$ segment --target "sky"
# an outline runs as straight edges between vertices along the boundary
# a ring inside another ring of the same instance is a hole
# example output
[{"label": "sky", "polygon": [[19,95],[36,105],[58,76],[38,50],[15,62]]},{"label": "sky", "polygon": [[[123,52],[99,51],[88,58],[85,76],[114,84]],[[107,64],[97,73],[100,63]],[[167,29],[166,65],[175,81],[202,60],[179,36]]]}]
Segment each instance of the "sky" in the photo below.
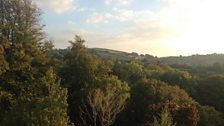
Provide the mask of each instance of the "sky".
[{"label": "sky", "polygon": [[54,42],[56,48],[65,48],[69,46],[68,40],[73,40],[75,35],[79,35],[86,40],[85,45],[89,48],[105,48],[129,52],[136,52],[140,54],[150,54],[156,56],[171,56],[186,55],[199,54],[224,53],[224,1],[222,0],[33,0],[42,11],[41,22],[47,26],[44,29],[47,37]]}]

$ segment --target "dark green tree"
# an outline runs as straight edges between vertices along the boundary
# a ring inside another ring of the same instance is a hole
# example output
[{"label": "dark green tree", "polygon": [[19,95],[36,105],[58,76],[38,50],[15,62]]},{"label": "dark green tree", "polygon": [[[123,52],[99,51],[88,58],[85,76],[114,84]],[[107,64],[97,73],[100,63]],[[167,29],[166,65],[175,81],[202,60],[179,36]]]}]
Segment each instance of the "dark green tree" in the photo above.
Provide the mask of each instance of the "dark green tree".
[{"label": "dark green tree", "polygon": [[198,108],[200,116],[200,120],[198,125],[201,126],[223,126],[224,124],[224,120],[223,113],[219,112],[218,111],[213,108],[215,107],[205,106],[201,106],[201,104]]},{"label": "dark green tree", "polygon": [[214,106],[218,111],[224,112],[224,105],[223,107],[224,101],[223,102],[224,96],[224,75],[214,75],[214,74],[205,78],[200,81],[198,86],[197,89],[197,99],[201,104],[206,105]]},{"label": "dark green tree", "polygon": [[144,70],[142,65],[137,62],[133,61],[129,62],[122,62],[118,61],[116,62],[115,63],[115,64],[113,68],[113,73],[119,77],[119,79],[123,80],[129,83],[130,84],[134,83],[140,79],[144,78]]},{"label": "dark green tree", "polygon": [[42,44],[43,34],[41,29],[42,27],[39,22],[40,11],[30,0],[0,0],[0,53],[1,74],[0,77],[0,98],[1,114],[0,125],[21,125],[25,126],[32,125],[67,125],[68,123],[66,98],[67,100],[66,90],[59,86],[60,81],[54,73],[52,69],[47,70],[46,64],[48,61],[46,54],[42,49]]},{"label": "dark green tree", "polygon": [[[155,113],[149,107],[163,102],[169,101],[179,105],[185,104],[195,106],[196,102],[183,90],[176,86],[170,86],[165,83],[161,81],[156,80],[142,79],[144,80],[139,80],[135,85],[131,87],[131,97],[126,109],[124,110],[123,117],[121,117],[119,121],[118,121],[120,125],[140,125],[144,124],[148,122],[152,123],[152,120]],[[184,119],[184,116],[183,118],[180,119]]]},{"label": "dark green tree", "polygon": [[3,125],[7,126],[16,125],[22,125],[27,126],[34,125],[59,126],[63,126],[68,125],[67,106],[67,90],[63,88],[60,87],[60,80],[54,72],[53,69],[49,69],[46,74],[46,75],[39,79],[35,79],[32,84],[26,84],[26,88],[28,89],[23,88],[24,92],[21,91],[19,96],[12,98],[14,100],[13,104],[9,110],[4,114],[3,120],[0,124]]},{"label": "dark green tree", "polygon": [[101,62],[97,59],[93,58],[88,51],[84,44],[85,41],[78,36],[76,36],[74,41],[70,41],[71,45],[68,49],[68,50],[64,55],[64,66],[59,70],[59,74],[62,79],[62,83],[63,83],[65,87],[68,87],[68,97],[69,111],[69,115],[72,121],[79,123],[80,119],[80,117],[79,113],[78,113],[81,101],[87,95],[89,91],[95,87],[96,87],[97,82],[103,78],[108,76],[109,69]]},{"label": "dark green tree", "polygon": [[5,57],[4,52],[5,54],[3,45],[0,45],[0,77],[2,73],[3,75],[4,71],[5,73],[7,69],[8,71],[9,68],[8,63],[5,59]]}]

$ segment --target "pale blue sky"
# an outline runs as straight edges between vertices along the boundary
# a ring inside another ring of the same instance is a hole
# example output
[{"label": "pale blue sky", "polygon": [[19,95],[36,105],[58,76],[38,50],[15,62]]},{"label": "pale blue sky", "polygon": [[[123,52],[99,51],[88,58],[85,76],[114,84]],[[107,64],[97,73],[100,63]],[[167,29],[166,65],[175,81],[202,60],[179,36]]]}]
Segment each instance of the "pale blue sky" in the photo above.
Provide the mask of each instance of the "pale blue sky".
[{"label": "pale blue sky", "polygon": [[43,13],[42,17],[42,22],[46,25],[45,30],[48,38],[54,41],[55,46],[58,48],[65,48],[69,45],[68,41],[73,39],[76,33],[86,40],[86,46],[91,48],[93,47],[106,48],[131,52],[146,53],[159,56],[178,55],[189,55],[197,53],[201,54],[212,53],[223,53],[224,49],[224,34],[224,27],[223,23],[224,21],[223,10],[224,2],[221,0],[34,0],[41,9]]}]

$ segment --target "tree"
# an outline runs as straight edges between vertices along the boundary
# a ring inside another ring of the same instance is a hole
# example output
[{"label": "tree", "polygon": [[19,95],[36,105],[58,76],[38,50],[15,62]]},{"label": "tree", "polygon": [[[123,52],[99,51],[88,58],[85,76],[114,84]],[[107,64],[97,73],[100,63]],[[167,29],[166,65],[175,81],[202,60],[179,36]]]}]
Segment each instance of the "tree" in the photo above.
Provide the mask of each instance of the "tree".
[{"label": "tree", "polygon": [[[1,8],[0,6],[1,16],[0,20],[1,26],[1,40],[4,38],[8,40],[10,43],[10,45],[13,45],[21,41],[28,41],[32,39],[35,39],[35,41],[39,41],[38,39],[42,38],[42,33],[40,29],[39,19],[40,13],[38,8],[29,0],[1,0],[0,2]],[[34,46],[37,44],[33,45]]]},{"label": "tree", "polygon": [[148,116],[149,120],[156,114],[161,111],[165,108],[169,109],[170,114],[171,113],[173,120],[174,121],[176,125],[185,126],[197,126],[197,125],[199,121],[199,117],[198,108],[197,110],[196,105],[186,104],[187,103],[179,104],[175,103],[177,102],[169,101],[165,101],[167,102],[162,102],[155,104],[149,106],[149,112],[147,116]]},{"label": "tree", "polygon": [[200,103],[204,105],[209,105],[213,106],[219,111],[224,112],[224,105],[223,107],[224,101],[223,102],[224,96],[224,75],[212,75],[207,77],[206,77],[202,79],[199,83],[198,87],[196,88],[197,92],[197,99],[199,102]]},{"label": "tree", "polygon": [[53,126],[64,126],[68,125],[68,121],[67,110],[68,105],[67,104],[67,89],[61,87],[60,82],[60,80],[53,70],[52,68],[47,71],[46,76],[44,76],[41,80],[44,84],[47,91],[47,95],[45,97],[41,102],[42,107],[39,108],[42,110],[38,110],[36,115],[40,115],[38,116],[42,119],[44,119],[42,123],[43,125],[48,126],[46,125]]},{"label": "tree", "polygon": [[[131,97],[128,103],[126,108],[125,108],[123,116],[117,123],[121,125],[141,125],[146,123],[147,122],[151,121],[150,123],[152,123],[152,119],[155,113],[161,111],[159,110],[158,110],[154,113],[153,114],[154,109],[150,109],[150,106],[156,105],[163,102],[169,101],[174,103],[179,106],[183,105],[181,104],[185,104],[195,107],[196,103],[185,91],[176,86],[171,86],[163,82],[158,80],[148,79],[143,79],[138,81],[135,85],[131,87]],[[184,120],[184,116],[180,116],[182,117],[180,118]]]},{"label": "tree", "polygon": [[181,88],[188,92],[191,96],[194,96],[196,92],[195,89],[195,88],[197,85],[197,78],[193,76],[188,72],[183,70],[176,69],[169,67],[160,66],[156,65],[151,65],[149,66],[148,67],[148,78],[152,78],[163,81],[170,85],[177,85]]},{"label": "tree", "polygon": [[196,78],[186,71],[184,71],[175,69],[171,71],[167,71],[161,76],[161,80],[171,85],[177,85],[181,87],[182,89],[186,90],[189,94],[194,95],[195,95],[195,88],[197,84],[195,80],[196,80]]},{"label": "tree", "polygon": [[67,109],[66,98],[67,100],[66,90],[60,87],[60,82],[58,77],[54,74],[53,70],[46,67],[48,60],[45,53],[42,49],[42,44],[41,44],[43,35],[39,21],[39,15],[40,17],[39,9],[29,0],[0,0],[0,63],[1,67],[0,69],[1,73],[0,80],[0,98],[1,114],[0,125],[25,125],[23,126],[32,125],[49,125],[47,126],[56,125],[56,126],[63,125],[67,125],[68,121],[67,114]]},{"label": "tree", "polygon": [[219,112],[218,111],[213,108],[215,107],[205,106],[201,106],[201,104],[198,108],[200,115],[200,120],[198,125],[201,126],[223,126],[224,124],[224,122],[223,113]]},{"label": "tree", "polygon": [[7,72],[5,71],[9,69],[9,67],[8,63],[5,59],[4,52],[4,49],[2,45],[0,45],[0,77],[2,73],[3,74],[5,72]]},{"label": "tree", "polygon": [[79,113],[78,113],[81,101],[87,96],[89,91],[94,88],[96,87],[98,81],[102,79],[103,78],[108,76],[109,71],[105,65],[97,59],[93,58],[88,51],[88,50],[84,45],[85,40],[81,39],[81,37],[77,36],[76,36],[74,41],[70,41],[71,45],[68,49],[68,51],[63,55],[65,55],[63,59],[64,63],[64,66],[59,70],[59,74],[62,79],[63,86],[68,88],[68,97],[69,111],[69,115],[72,121],[78,123],[79,123],[80,119],[80,117]]},{"label": "tree", "polygon": [[32,85],[26,85],[29,90],[24,91],[26,92],[20,92],[22,93],[18,97],[14,98],[14,102],[10,109],[4,114],[3,120],[0,124],[3,125],[7,126],[16,125],[22,125],[26,126],[35,125],[56,126],[64,126],[68,125],[67,106],[67,90],[63,88],[60,87],[60,81],[59,79],[54,72],[53,69],[49,69],[46,74],[46,76],[34,81]]},{"label": "tree", "polygon": [[13,102],[13,94],[10,93],[10,92],[2,90],[0,86],[0,125],[1,123],[5,117],[6,112],[11,109],[9,108],[12,106]]},{"label": "tree", "polygon": [[[84,125],[101,126],[111,126],[114,122],[118,113],[120,113],[124,108],[126,104],[127,99],[129,96],[127,85],[127,84],[116,81],[120,83],[116,83],[118,84],[109,83],[104,86],[104,88],[98,88],[91,91],[89,93],[82,107],[80,107],[81,113],[82,114],[81,117]],[[122,87],[123,87],[123,89],[118,87],[118,85]],[[113,78],[111,79],[115,79],[117,78]]]},{"label": "tree", "polygon": [[144,78],[144,73],[143,66],[140,64],[134,61],[128,62],[118,62],[120,61],[116,62],[113,68],[113,70],[114,74],[118,76],[119,78],[119,79],[129,82],[130,86],[133,82],[134,83],[140,79]]},{"label": "tree", "polygon": [[31,62],[33,66],[36,65],[41,65],[46,63],[46,59],[45,54],[41,51],[39,47],[40,47],[43,39],[43,34],[42,29],[43,25],[40,25],[39,20],[40,12],[38,8],[29,0],[0,0],[0,44],[6,45],[8,46],[4,46],[5,53],[7,53],[7,55],[5,55],[6,60],[10,63],[14,61],[13,57],[15,53],[22,49],[26,55],[22,56],[28,61]]},{"label": "tree", "polygon": [[155,117],[154,118],[154,122],[150,125],[153,126],[175,126],[175,123],[173,121],[172,116],[167,107],[164,107],[162,110],[160,116],[159,114],[159,119]]}]

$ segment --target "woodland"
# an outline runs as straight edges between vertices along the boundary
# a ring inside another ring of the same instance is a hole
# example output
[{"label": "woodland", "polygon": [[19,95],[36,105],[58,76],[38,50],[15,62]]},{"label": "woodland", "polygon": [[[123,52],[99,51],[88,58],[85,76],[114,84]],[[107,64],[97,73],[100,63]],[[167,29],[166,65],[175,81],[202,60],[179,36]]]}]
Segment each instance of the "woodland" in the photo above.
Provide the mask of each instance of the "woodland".
[{"label": "woodland", "polygon": [[85,46],[85,40],[79,36],[76,35],[73,40],[69,41],[70,46],[65,49],[56,49],[51,41],[46,38],[42,28],[45,26],[40,23],[40,10],[31,0],[0,0],[0,125],[3,126],[106,126],[224,126],[224,55],[220,54],[198,55],[160,58],[147,54],[129,53],[112,50],[96,48],[90,49]]}]

